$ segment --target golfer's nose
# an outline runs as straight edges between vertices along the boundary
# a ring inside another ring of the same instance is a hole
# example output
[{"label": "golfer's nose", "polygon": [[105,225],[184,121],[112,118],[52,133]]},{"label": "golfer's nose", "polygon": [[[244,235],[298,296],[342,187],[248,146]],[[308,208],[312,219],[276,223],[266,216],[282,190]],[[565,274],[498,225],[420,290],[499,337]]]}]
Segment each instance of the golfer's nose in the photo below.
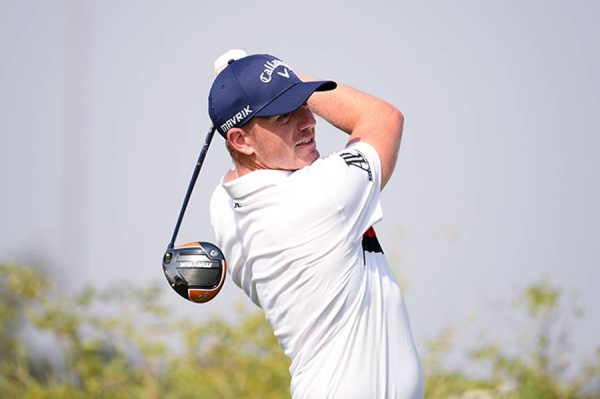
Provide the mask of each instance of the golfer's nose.
[{"label": "golfer's nose", "polygon": [[303,130],[311,128],[316,125],[316,121],[312,112],[307,105],[305,105],[296,110],[297,118],[298,129]]}]

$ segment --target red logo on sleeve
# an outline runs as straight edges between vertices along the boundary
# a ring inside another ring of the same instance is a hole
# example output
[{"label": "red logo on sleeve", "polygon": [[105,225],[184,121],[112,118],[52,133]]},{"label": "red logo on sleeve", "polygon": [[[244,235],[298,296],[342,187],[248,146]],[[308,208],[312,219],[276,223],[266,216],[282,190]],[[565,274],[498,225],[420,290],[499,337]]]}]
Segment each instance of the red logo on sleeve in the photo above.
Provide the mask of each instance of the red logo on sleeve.
[{"label": "red logo on sleeve", "polygon": [[368,252],[382,253],[383,255],[383,250],[379,242],[375,231],[373,227],[370,227],[363,235],[362,243],[363,251]]}]

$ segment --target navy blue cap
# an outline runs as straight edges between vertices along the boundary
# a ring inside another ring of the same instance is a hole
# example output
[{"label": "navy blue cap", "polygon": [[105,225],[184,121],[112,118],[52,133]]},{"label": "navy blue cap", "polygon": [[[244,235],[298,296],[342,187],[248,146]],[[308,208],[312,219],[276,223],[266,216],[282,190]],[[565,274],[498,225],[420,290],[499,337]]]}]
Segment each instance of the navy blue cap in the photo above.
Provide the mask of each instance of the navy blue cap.
[{"label": "navy blue cap", "polygon": [[302,106],[315,91],[326,91],[335,89],[338,85],[332,81],[324,81],[302,82],[287,64],[272,55],[262,54],[255,54],[236,60],[231,60],[226,68],[222,70],[213,83],[209,96],[209,115],[214,126],[221,135],[226,138],[228,129],[242,126],[254,117],[261,117],[272,116],[290,113]]}]

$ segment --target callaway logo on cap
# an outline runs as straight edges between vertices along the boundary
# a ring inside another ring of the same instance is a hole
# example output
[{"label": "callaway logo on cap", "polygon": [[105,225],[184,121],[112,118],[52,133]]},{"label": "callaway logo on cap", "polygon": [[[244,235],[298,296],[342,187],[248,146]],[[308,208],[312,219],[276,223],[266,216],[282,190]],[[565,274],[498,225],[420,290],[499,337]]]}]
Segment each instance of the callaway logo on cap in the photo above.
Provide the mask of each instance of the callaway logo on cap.
[{"label": "callaway logo on cap", "polygon": [[209,96],[209,115],[218,132],[226,138],[228,129],[242,126],[255,116],[263,117],[290,113],[302,106],[315,91],[325,91],[335,89],[337,83],[329,81],[302,82],[287,64],[273,56],[265,54],[255,54],[233,61],[217,76],[211,88]]}]

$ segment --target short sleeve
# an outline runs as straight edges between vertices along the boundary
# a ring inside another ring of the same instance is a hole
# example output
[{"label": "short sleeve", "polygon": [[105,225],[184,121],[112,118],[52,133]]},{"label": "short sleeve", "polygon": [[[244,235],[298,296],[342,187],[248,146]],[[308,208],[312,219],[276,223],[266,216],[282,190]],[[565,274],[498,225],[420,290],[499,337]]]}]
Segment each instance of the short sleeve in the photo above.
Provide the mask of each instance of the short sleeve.
[{"label": "short sleeve", "polygon": [[380,203],[381,169],[381,164],[378,154],[372,146],[362,141],[351,145],[343,150],[334,153],[314,164],[314,171],[322,179],[327,179],[327,190],[337,205],[347,233],[359,240],[367,229],[382,219],[382,211]]}]

